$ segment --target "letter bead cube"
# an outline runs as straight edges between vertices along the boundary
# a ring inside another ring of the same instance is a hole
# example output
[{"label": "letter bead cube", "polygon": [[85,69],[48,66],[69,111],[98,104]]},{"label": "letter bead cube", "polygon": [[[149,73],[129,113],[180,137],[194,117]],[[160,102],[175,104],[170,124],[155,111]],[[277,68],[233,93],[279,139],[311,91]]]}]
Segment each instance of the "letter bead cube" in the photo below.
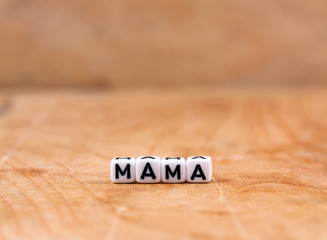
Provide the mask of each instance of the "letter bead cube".
[{"label": "letter bead cube", "polygon": [[187,158],[186,164],[186,168],[187,182],[199,183],[204,182],[210,182],[212,177],[212,161],[211,157],[203,156],[195,156]]},{"label": "letter bead cube", "polygon": [[161,179],[160,172],[161,159],[159,157],[151,156],[145,156],[141,157],[136,158],[136,181],[139,183],[156,183],[160,182]]},{"label": "letter bead cube", "polygon": [[186,172],[185,159],[180,157],[167,157],[162,159],[161,164],[161,181],[165,183],[178,183],[185,182],[186,176]]},{"label": "letter bead cube", "polygon": [[136,178],[135,171],[136,173],[135,158],[125,157],[119,157],[111,160],[111,178],[112,182],[117,183],[131,183],[135,182]]}]

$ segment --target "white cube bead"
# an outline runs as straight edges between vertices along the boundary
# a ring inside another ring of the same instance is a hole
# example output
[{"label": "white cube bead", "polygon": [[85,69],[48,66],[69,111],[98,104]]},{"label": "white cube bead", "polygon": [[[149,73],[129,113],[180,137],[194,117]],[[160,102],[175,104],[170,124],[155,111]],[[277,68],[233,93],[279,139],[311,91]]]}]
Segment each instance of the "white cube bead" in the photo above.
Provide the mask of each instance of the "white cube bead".
[{"label": "white cube bead", "polygon": [[212,177],[212,161],[211,157],[203,156],[195,156],[187,158],[186,165],[186,170],[187,182],[192,182],[196,183],[205,182],[210,182]]},{"label": "white cube bead", "polygon": [[139,183],[156,183],[160,182],[161,179],[160,174],[160,170],[161,160],[159,157],[151,156],[144,156],[142,157],[138,157],[136,160],[136,181]]},{"label": "white cube bead", "polygon": [[117,183],[130,183],[135,182],[136,178],[136,174],[135,158],[125,157],[119,157],[111,160],[111,178],[112,182]]},{"label": "white cube bead", "polygon": [[186,176],[186,172],[185,159],[180,157],[167,157],[162,159],[161,164],[161,181],[165,183],[178,183],[185,182]]}]

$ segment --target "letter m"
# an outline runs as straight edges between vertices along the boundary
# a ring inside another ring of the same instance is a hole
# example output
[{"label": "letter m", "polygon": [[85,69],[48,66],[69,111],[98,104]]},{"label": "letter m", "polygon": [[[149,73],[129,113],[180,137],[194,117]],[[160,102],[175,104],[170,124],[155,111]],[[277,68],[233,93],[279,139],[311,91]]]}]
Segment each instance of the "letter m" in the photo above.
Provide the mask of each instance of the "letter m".
[{"label": "letter m", "polygon": [[181,178],[181,174],[180,165],[177,165],[174,171],[171,170],[168,164],[167,166],[166,164],[165,169],[165,176],[167,180],[169,179],[169,175],[171,175],[173,179],[177,174],[177,179],[180,180]]},{"label": "letter m", "polygon": [[131,178],[130,165],[129,163],[128,163],[123,171],[122,169],[121,169],[118,163],[117,165],[116,163],[115,168],[115,178],[118,179],[119,179],[119,174],[121,174],[121,176],[125,176],[123,175],[127,174],[127,179],[130,179]]}]

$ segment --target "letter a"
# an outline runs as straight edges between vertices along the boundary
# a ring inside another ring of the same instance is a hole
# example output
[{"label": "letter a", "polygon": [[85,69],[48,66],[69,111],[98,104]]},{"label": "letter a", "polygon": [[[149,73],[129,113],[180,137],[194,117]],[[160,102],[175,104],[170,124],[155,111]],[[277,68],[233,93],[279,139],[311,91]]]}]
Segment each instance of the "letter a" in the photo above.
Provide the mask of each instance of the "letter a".
[{"label": "letter a", "polygon": [[[205,176],[200,164],[196,164],[195,168],[191,177],[191,180],[193,180],[197,177],[200,177],[204,180],[206,180],[206,176]],[[198,172],[200,173],[197,173]]]},{"label": "letter a", "polygon": [[[156,175],[154,173],[150,163],[148,162],[147,162],[143,170],[141,177],[142,181],[145,177],[152,177],[152,179],[156,179]],[[146,172],[149,171],[149,173]]]}]

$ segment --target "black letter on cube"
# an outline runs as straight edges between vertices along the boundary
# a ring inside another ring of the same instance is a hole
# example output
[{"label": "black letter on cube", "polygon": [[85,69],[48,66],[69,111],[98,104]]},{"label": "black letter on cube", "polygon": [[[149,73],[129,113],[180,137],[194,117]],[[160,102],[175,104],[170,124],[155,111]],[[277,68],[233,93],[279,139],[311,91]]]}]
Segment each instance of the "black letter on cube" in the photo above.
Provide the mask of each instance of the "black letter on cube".
[{"label": "black letter on cube", "polygon": [[[205,176],[200,164],[196,164],[195,168],[191,177],[191,180],[193,180],[197,177],[199,177],[203,179],[204,180],[206,180],[206,176]],[[197,173],[198,172],[200,173]]]},{"label": "black letter on cube", "polygon": [[130,183],[135,182],[136,178],[135,170],[135,158],[123,157],[119,157],[111,160],[110,167],[111,165],[110,173],[111,177],[111,181],[115,183]]},{"label": "black letter on cube", "polygon": [[153,156],[145,156],[141,157],[138,157],[136,161],[136,181],[139,183],[156,183],[160,182],[161,178],[161,171],[160,173],[161,167],[161,160],[159,157]]},{"label": "black letter on cube", "polygon": [[169,179],[169,175],[171,175],[172,178],[176,177],[174,176],[177,175],[177,179],[180,180],[181,178],[181,172],[180,165],[177,165],[174,171],[171,170],[168,164],[167,166],[166,164],[165,169],[165,176],[167,180]]},{"label": "black letter on cube", "polygon": [[[156,175],[154,173],[150,163],[148,162],[147,162],[142,173],[141,178],[141,179],[145,179],[145,177],[152,177],[152,179],[156,179]],[[149,171],[149,173],[146,172]]]},{"label": "black letter on cube", "polygon": [[119,172],[123,177],[126,173],[127,171],[127,179],[130,179],[131,178],[130,165],[129,163],[128,163],[123,171],[122,169],[121,169],[118,163],[117,165],[116,163],[115,168],[115,175],[116,179],[119,179]]},{"label": "black letter on cube", "polygon": [[181,157],[167,157],[162,159],[161,164],[161,173],[162,177],[161,181],[167,183],[181,183],[185,181],[186,176],[186,172],[185,159]]},{"label": "black letter on cube", "polygon": [[189,157],[186,162],[187,176],[187,181],[190,182],[196,183],[205,182],[210,182],[210,181],[212,177],[212,161],[211,157],[205,156],[197,156],[193,157]]}]

